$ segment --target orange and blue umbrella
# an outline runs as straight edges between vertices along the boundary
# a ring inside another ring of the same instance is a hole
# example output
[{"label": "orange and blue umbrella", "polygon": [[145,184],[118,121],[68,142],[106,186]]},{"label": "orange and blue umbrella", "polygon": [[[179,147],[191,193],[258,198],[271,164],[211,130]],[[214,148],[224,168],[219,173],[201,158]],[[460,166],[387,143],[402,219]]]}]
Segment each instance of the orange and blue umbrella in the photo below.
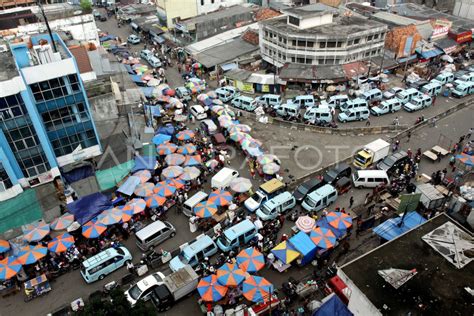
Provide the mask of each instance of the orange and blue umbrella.
[{"label": "orange and blue umbrella", "polygon": [[23,239],[29,242],[34,241],[38,241],[42,239],[47,235],[50,233],[50,228],[48,224],[46,223],[42,223],[38,224],[34,224],[28,225],[24,232]]},{"label": "orange and blue umbrella", "polygon": [[166,198],[158,195],[154,195],[150,197],[149,196],[146,200],[146,203],[147,207],[152,208],[156,208],[163,205],[166,201]]},{"label": "orange and blue umbrella", "polygon": [[29,245],[20,249],[20,250],[17,257],[17,261],[23,265],[32,264],[36,262],[47,255],[48,250],[47,248],[40,245],[33,246]]},{"label": "orange and blue umbrella", "polygon": [[247,248],[242,250],[237,256],[236,260],[239,267],[243,270],[247,272],[256,272],[263,268],[265,264],[264,255],[255,248],[251,247],[252,248]]},{"label": "orange and blue umbrella", "polygon": [[457,159],[461,162],[467,166],[473,166],[474,164],[474,156],[463,153],[458,155],[457,154],[456,159]]},{"label": "orange and blue umbrella", "polygon": [[148,197],[152,195],[153,195],[154,184],[152,183],[147,182],[139,185],[137,187],[134,192],[135,195],[141,197]]},{"label": "orange and blue umbrella", "polygon": [[289,242],[285,241],[283,241],[271,250],[271,251],[275,256],[276,257],[285,264],[289,264],[296,259],[301,255]]},{"label": "orange and blue umbrella", "polygon": [[164,144],[165,143],[171,140],[171,136],[170,135],[162,134],[157,134],[152,138],[152,142],[156,145]]},{"label": "orange and blue umbrella", "polygon": [[197,286],[197,289],[203,301],[209,302],[213,302],[218,301],[226,295],[228,288],[224,286],[219,283],[216,275],[212,274],[201,279]]},{"label": "orange and blue umbrella", "polygon": [[176,138],[179,140],[184,140],[182,141],[193,139],[195,135],[194,131],[187,129],[189,130],[186,130],[179,132],[176,134]]},{"label": "orange and blue umbrella", "polygon": [[195,153],[197,149],[195,145],[193,144],[186,144],[179,147],[178,146],[177,153],[184,154],[188,155],[191,154]]},{"label": "orange and blue umbrella", "polygon": [[161,174],[163,178],[169,179],[179,177],[184,171],[182,167],[178,166],[170,166],[164,169],[163,170]]},{"label": "orange and blue umbrella", "polygon": [[241,132],[234,132],[229,134],[229,138],[234,141],[239,142],[244,139],[246,138],[245,134]]},{"label": "orange and blue umbrella", "polygon": [[165,143],[157,146],[157,153],[160,155],[168,155],[173,153],[177,150],[178,146],[176,144],[172,143]]},{"label": "orange and blue umbrella", "polygon": [[120,208],[122,212],[121,217],[120,223],[126,222],[130,221],[134,214],[134,212],[132,208],[128,205],[124,205],[126,206],[120,207]]},{"label": "orange and blue umbrella", "polygon": [[0,280],[7,280],[13,277],[21,270],[22,266],[22,264],[18,261],[16,257],[11,256],[4,259],[0,261]]},{"label": "orange and blue umbrella", "polygon": [[197,168],[193,166],[191,167],[185,167],[183,170],[183,174],[178,177],[182,180],[188,181],[196,179],[201,173],[201,171]]},{"label": "orange and blue umbrella", "polygon": [[156,184],[154,188],[154,193],[164,197],[168,197],[174,194],[176,190],[177,189],[173,186],[169,185],[164,181],[161,181]]},{"label": "orange and blue umbrella", "polygon": [[230,192],[223,190],[218,189],[212,192],[211,192],[209,196],[208,201],[217,205],[218,206],[225,206],[231,204],[233,198]]},{"label": "orange and blue umbrella", "polygon": [[200,155],[195,155],[191,156],[187,156],[185,157],[184,166],[197,166],[202,164],[202,159]]},{"label": "orange and blue umbrella", "polygon": [[138,177],[140,179],[140,183],[144,183],[148,181],[152,176],[150,171],[148,170],[141,170],[136,172],[132,175]]},{"label": "orange and blue umbrella", "polygon": [[74,215],[72,214],[66,213],[61,216],[57,218],[50,224],[50,228],[53,230],[63,230],[67,228],[72,224],[74,220]]},{"label": "orange and blue umbrella", "polygon": [[176,188],[177,189],[182,189],[185,185],[184,181],[179,179],[168,179],[164,181],[166,182],[165,183]]},{"label": "orange and blue umbrella", "polygon": [[262,277],[252,275],[244,281],[242,289],[243,294],[246,299],[250,301],[258,303],[262,302],[266,302],[270,301],[272,296],[274,292],[274,287],[269,281]]},{"label": "orange and blue umbrella", "polygon": [[334,247],[335,244],[337,239],[333,232],[329,229],[321,227],[315,227],[310,233],[310,237],[314,244],[319,247],[324,249],[328,249]]},{"label": "orange and blue umbrella", "polygon": [[176,165],[180,165],[184,163],[186,158],[185,157],[184,155],[175,153],[174,154],[170,154],[165,157],[165,163],[169,166]]},{"label": "orange and blue umbrella", "polygon": [[347,214],[340,212],[329,212],[326,216],[326,218],[329,224],[330,225],[335,228],[340,229],[346,229],[352,226],[352,218]]},{"label": "orange and blue umbrella", "polygon": [[122,210],[117,207],[103,211],[97,218],[97,221],[102,224],[109,226],[120,222],[122,218]]},{"label": "orange and blue umbrella", "polygon": [[125,206],[133,211],[133,214],[137,214],[143,212],[146,207],[146,203],[144,199],[139,198],[135,198],[131,200],[125,205]]},{"label": "orange and blue umbrella", "polygon": [[225,286],[229,286],[236,287],[244,281],[246,277],[246,273],[242,270],[234,263],[229,263],[227,262],[218,269],[216,273],[217,275],[218,282]]},{"label": "orange and blue umbrella", "polygon": [[53,252],[58,253],[64,252],[68,249],[73,246],[75,241],[73,236],[68,233],[65,233],[58,236],[53,239],[48,244],[48,249]]},{"label": "orange and blue umbrella", "polygon": [[107,226],[101,223],[96,220],[92,220],[83,225],[82,230],[82,235],[87,238],[95,238],[99,237],[102,233],[106,231],[107,227]]},{"label": "orange and blue umbrella", "polygon": [[5,240],[0,240],[0,253],[2,253],[8,251],[10,248],[11,247],[9,242]]},{"label": "orange and blue umbrella", "polygon": [[215,204],[211,203],[208,201],[204,201],[195,205],[194,210],[195,215],[201,218],[207,218],[213,216],[217,211],[217,207]]}]

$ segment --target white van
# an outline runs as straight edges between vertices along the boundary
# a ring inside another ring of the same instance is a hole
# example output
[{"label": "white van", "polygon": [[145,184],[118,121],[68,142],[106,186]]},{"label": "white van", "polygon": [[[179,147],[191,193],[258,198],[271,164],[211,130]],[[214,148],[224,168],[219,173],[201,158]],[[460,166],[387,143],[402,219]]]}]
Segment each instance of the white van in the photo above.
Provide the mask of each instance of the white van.
[{"label": "white van", "polygon": [[341,95],[336,95],[329,97],[330,98],[320,103],[322,104],[326,104],[330,107],[335,108],[339,108],[344,105],[349,101],[349,97],[346,95]]},{"label": "white van", "polygon": [[204,109],[201,105],[193,105],[190,107],[190,111],[193,116],[198,120],[202,120],[207,118],[207,114]]},{"label": "white van", "polygon": [[149,56],[148,62],[153,68],[157,68],[162,66],[162,64],[160,60],[156,57],[155,56],[151,56],[150,58]]},{"label": "white van", "polygon": [[336,189],[330,184],[327,184],[314,191],[307,195],[303,201],[302,206],[306,211],[311,212],[316,212],[321,210],[328,206],[337,200],[338,194]]},{"label": "white van", "polygon": [[382,100],[383,96],[381,90],[377,89],[371,89],[371,90],[364,92],[360,97],[370,103],[371,102],[377,100]]},{"label": "white van", "polygon": [[362,108],[366,108],[368,107],[368,103],[365,99],[359,98],[355,98],[357,99],[350,100],[345,103],[345,104],[340,106],[341,111],[344,111],[352,109]]},{"label": "white van", "polygon": [[208,194],[202,191],[199,191],[184,202],[182,209],[182,211],[186,216],[191,217],[194,213],[194,207],[199,203],[208,198]]},{"label": "white van", "polygon": [[389,185],[390,181],[386,171],[384,170],[356,170],[352,175],[352,179],[354,187],[361,187],[372,188],[376,187],[381,184]]},{"label": "white van", "polygon": [[396,97],[403,103],[401,104],[405,104],[411,101],[412,99],[421,95],[421,92],[414,88],[410,88],[396,93]]},{"label": "white van", "polygon": [[329,107],[320,105],[319,107],[314,107],[307,109],[303,117],[307,121],[312,122],[310,123],[323,122],[330,123],[332,120],[332,115],[331,110]]},{"label": "white van", "polygon": [[361,121],[366,120],[369,118],[370,114],[368,107],[360,107],[362,108],[358,108],[346,110],[344,112],[340,112],[338,115],[338,120],[343,123],[351,121]]},{"label": "white van", "polygon": [[223,167],[217,174],[212,177],[211,182],[211,187],[214,189],[223,189],[227,188],[230,184],[231,181],[236,178],[239,177],[239,172],[231,168]]},{"label": "white van", "polygon": [[281,97],[280,95],[270,94],[266,94],[255,98],[255,101],[258,103],[262,103],[267,105],[273,107],[281,105]]},{"label": "white van", "polygon": [[314,95],[301,95],[293,98],[291,101],[289,99],[288,103],[292,103],[298,105],[301,109],[301,107],[305,108],[306,107],[311,107],[315,105]]},{"label": "white van", "polygon": [[135,233],[136,241],[137,246],[143,251],[147,251],[153,249],[155,245],[159,244],[170,238],[174,237],[176,234],[176,230],[174,226],[170,223],[166,221],[164,222],[158,220],[153,222]]}]

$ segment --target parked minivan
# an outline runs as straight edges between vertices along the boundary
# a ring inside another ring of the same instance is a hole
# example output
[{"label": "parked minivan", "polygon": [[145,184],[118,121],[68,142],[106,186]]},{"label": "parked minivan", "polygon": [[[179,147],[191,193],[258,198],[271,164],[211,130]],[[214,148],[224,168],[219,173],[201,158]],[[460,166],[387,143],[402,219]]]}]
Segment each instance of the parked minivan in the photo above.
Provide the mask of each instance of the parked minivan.
[{"label": "parked minivan", "polygon": [[258,228],[254,224],[253,222],[248,219],[246,219],[229,228],[227,228],[217,240],[217,245],[223,252],[227,252],[233,249],[245,246],[248,243],[255,237],[258,232]]},{"label": "parked minivan", "polygon": [[361,98],[355,98],[357,99],[350,100],[345,103],[345,104],[340,106],[340,110],[343,111],[349,110],[350,109],[363,108],[367,108],[368,106],[368,105],[367,101]]},{"label": "parked minivan", "polygon": [[217,133],[218,131],[218,129],[215,123],[210,119],[206,119],[202,121],[201,122],[199,125],[200,130],[206,135],[213,135]]},{"label": "parked minivan", "polygon": [[381,90],[377,89],[371,89],[371,90],[364,92],[360,97],[365,100],[369,103],[376,100],[382,100],[383,96]]},{"label": "parked minivan", "polygon": [[386,171],[384,170],[357,170],[352,174],[352,179],[354,187],[363,187],[372,188],[376,187],[381,184],[389,185],[390,181]]},{"label": "parked minivan", "polygon": [[350,100],[348,96],[346,95],[341,95],[343,94],[339,95],[334,95],[330,97],[326,100],[321,103],[322,104],[326,104],[330,107],[338,109],[339,108],[344,105]]},{"label": "parked minivan", "polygon": [[160,60],[156,57],[155,56],[151,56],[148,60],[148,62],[153,68],[157,68],[162,66],[162,64]]},{"label": "parked minivan", "polygon": [[300,95],[295,97],[291,100],[288,100],[288,104],[290,103],[298,105],[299,108],[311,107],[315,105],[314,95]]},{"label": "parked minivan", "polygon": [[377,169],[381,170],[385,170],[388,174],[392,174],[398,167],[403,166],[409,161],[409,159],[408,154],[404,151],[400,151],[395,153],[394,153],[386,157],[381,161],[380,160],[377,164]]},{"label": "parked minivan", "polygon": [[91,283],[95,281],[104,279],[105,276],[109,274],[123,266],[128,262],[132,262],[132,256],[126,247],[121,246],[117,248],[109,248],[83,261],[81,264],[80,272],[82,276],[87,283]]},{"label": "parked minivan", "polygon": [[442,89],[442,85],[438,82],[437,81],[433,81],[428,84],[427,84],[420,88],[421,92],[422,92],[431,96],[435,96],[439,94],[440,93]]},{"label": "parked minivan", "polygon": [[294,117],[298,116],[300,108],[300,106],[299,104],[291,103],[287,103],[279,106],[276,111],[278,115],[282,116],[283,117],[287,116]]},{"label": "parked minivan", "polygon": [[223,189],[227,188],[230,184],[231,181],[236,178],[239,177],[239,172],[233,169],[225,167],[223,167],[220,171],[211,178],[211,187],[214,189]]},{"label": "parked minivan", "polygon": [[256,109],[257,105],[256,101],[253,99],[249,97],[245,96],[238,96],[231,101],[231,105],[237,108],[242,109],[247,111],[252,112]]},{"label": "parked minivan", "polygon": [[236,88],[232,86],[223,86],[225,87],[221,87],[215,90],[215,92],[219,100],[220,100],[223,102],[228,102],[239,95],[241,95],[240,94]]},{"label": "parked minivan", "polygon": [[152,51],[151,51],[147,49],[143,49],[145,50],[141,50],[140,55],[140,57],[147,61],[153,56],[154,56]]},{"label": "parked minivan", "polygon": [[474,94],[474,82],[465,82],[467,83],[458,84],[452,92],[452,95],[457,98],[459,98],[472,94]]},{"label": "parked minivan", "polygon": [[194,213],[194,207],[199,203],[208,198],[208,194],[202,191],[199,191],[192,196],[187,200],[184,203],[182,207],[183,214],[184,214],[189,217],[191,217]]},{"label": "parked minivan", "polygon": [[203,107],[200,105],[192,105],[189,110],[191,113],[196,119],[197,120],[202,120],[207,118],[207,114]]},{"label": "parked minivan", "polygon": [[332,115],[330,107],[320,106],[318,107],[313,107],[306,110],[304,115],[304,119],[313,123],[319,122],[323,122],[330,123],[332,120]]},{"label": "parked minivan", "polygon": [[397,93],[396,96],[400,101],[403,104],[405,104],[411,101],[412,99],[421,95],[421,92],[414,88],[411,88],[404,90]]},{"label": "parked minivan", "polygon": [[302,206],[306,211],[311,212],[315,212],[319,211],[323,209],[331,204],[336,201],[338,195],[336,190],[331,184],[326,184],[315,191],[309,194],[304,200]]},{"label": "parked minivan", "polygon": [[266,95],[259,96],[255,98],[256,102],[259,103],[263,103],[269,106],[273,107],[281,105],[281,97],[280,95],[270,94],[264,94]]},{"label": "parked minivan", "polygon": [[244,202],[244,206],[251,212],[255,211],[265,202],[283,191],[286,187],[284,183],[275,178],[263,183],[256,192]]},{"label": "parked minivan", "polygon": [[175,257],[170,261],[169,265],[171,270],[175,272],[182,268],[187,264],[194,268],[201,262],[203,262],[206,257],[210,257],[218,252],[218,247],[209,235],[204,235],[199,237],[192,243],[183,247],[179,255]]},{"label": "parked minivan", "polygon": [[279,214],[284,213],[289,210],[296,206],[296,200],[290,192],[286,191],[274,197],[266,202],[256,211],[256,215],[263,221],[275,219]]},{"label": "parked minivan", "polygon": [[442,72],[435,77],[432,81],[437,81],[444,85],[453,81],[454,81],[454,74],[451,72],[444,71],[446,72]]},{"label": "parked minivan", "polygon": [[354,121],[360,121],[367,120],[370,116],[368,108],[357,108],[355,109],[351,109],[344,112],[339,113],[338,118],[339,121],[345,123],[343,122]]},{"label": "parked minivan", "polygon": [[392,113],[400,110],[402,106],[401,102],[397,98],[393,98],[388,100],[382,101],[380,105],[375,106],[371,107],[370,111],[373,115],[378,116],[389,113]]},{"label": "parked minivan", "polygon": [[413,99],[408,103],[403,106],[406,111],[408,112],[412,112],[428,107],[432,104],[432,98],[428,95],[424,94],[420,96]]},{"label": "parked minivan", "polygon": [[155,246],[176,235],[176,230],[174,226],[170,223],[166,221],[164,222],[158,220],[158,221],[153,222],[135,233],[137,247],[144,251],[152,250]]}]

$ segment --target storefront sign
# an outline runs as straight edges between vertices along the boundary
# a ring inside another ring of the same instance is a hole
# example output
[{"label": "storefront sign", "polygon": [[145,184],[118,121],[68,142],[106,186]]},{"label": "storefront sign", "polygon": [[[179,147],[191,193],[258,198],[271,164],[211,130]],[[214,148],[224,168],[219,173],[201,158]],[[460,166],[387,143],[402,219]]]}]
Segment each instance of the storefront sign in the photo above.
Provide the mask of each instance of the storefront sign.
[{"label": "storefront sign", "polygon": [[263,86],[262,84],[262,92],[266,92],[266,93],[270,92],[269,85],[264,84]]},{"label": "storefront sign", "polygon": [[435,22],[435,26],[446,27],[451,28],[452,26],[452,22],[448,20],[444,19],[437,19]]},{"label": "storefront sign", "polygon": [[432,40],[435,39],[440,38],[448,34],[449,30],[449,27],[447,26],[439,26],[434,28],[433,31],[431,38]]},{"label": "storefront sign", "polygon": [[456,34],[454,33],[450,33],[450,37],[454,39],[459,44],[468,42],[472,41],[472,30],[471,30]]},{"label": "storefront sign", "polygon": [[243,92],[254,93],[253,84],[249,83],[245,83],[240,81],[235,81],[237,89]]}]

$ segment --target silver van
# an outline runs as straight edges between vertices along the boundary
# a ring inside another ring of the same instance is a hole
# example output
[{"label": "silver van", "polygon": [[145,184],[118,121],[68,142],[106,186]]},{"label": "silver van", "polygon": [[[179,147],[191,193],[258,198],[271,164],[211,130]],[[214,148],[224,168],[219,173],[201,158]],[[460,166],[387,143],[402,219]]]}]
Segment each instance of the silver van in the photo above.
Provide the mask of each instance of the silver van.
[{"label": "silver van", "polygon": [[189,217],[193,216],[194,212],[193,212],[196,205],[204,200],[208,197],[208,194],[202,191],[199,191],[187,200],[185,201],[183,205],[182,210],[185,215]]},{"label": "silver van", "polygon": [[425,93],[431,96],[435,96],[439,94],[440,93],[442,89],[442,85],[438,82],[437,81],[433,81],[421,87],[421,92]]},{"label": "silver van", "polygon": [[410,88],[396,93],[396,97],[400,100],[402,104],[405,104],[411,101],[413,98],[421,96],[421,92],[414,88]]},{"label": "silver van", "polygon": [[144,251],[152,250],[155,246],[176,235],[176,230],[174,226],[170,223],[166,221],[164,222],[158,220],[158,221],[153,222],[135,233],[137,247]]},{"label": "silver van", "polygon": [[344,105],[349,101],[349,97],[346,95],[341,95],[343,94],[339,95],[334,95],[330,97],[326,100],[321,102],[321,104],[326,104],[330,107],[338,109],[339,108]]},{"label": "silver van", "polygon": [[314,96],[312,95],[300,95],[295,97],[290,101],[289,99],[288,103],[292,103],[297,105],[301,108],[310,107],[314,106],[315,104]]},{"label": "silver van", "polygon": [[366,120],[368,119],[370,115],[369,110],[367,107],[362,107],[360,108],[350,109],[343,112],[339,113],[338,118],[339,121],[343,123],[345,122],[354,121],[361,121]]},{"label": "silver van", "polygon": [[252,112],[256,109],[257,105],[257,102],[252,98],[245,96],[238,96],[231,101],[231,105],[237,108]]},{"label": "silver van", "polygon": [[361,96],[361,98],[366,100],[369,103],[376,100],[382,100],[383,96],[381,90],[377,89],[371,89],[371,90],[364,92]]},{"label": "silver van", "polygon": [[151,56],[148,60],[148,62],[153,68],[157,68],[162,66],[162,64],[160,60],[156,57],[155,56]]},{"label": "silver van", "polygon": [[255,98],[255,101],[258,103],[262,103],[267,105],[273,107],[281,105],[281,97],[280,95],[270,94],[266,94]]},{"label": "silver van", "polygon": [[332,120],[332,116],[331,109],[328,107],[319,106],[321,107],[314,107],[307,109],[303,117],[305,120],[311,122],[311,123],[322,122],[330,123]]},{"label": "silver van", "polygon": [[366,108],[368,107],[368,103],[365,99],[359,98],[355,98],[357,99],[350,100],[345,103],[345,104],[340,106],[340,109],[343,111],[359,108]]}]

